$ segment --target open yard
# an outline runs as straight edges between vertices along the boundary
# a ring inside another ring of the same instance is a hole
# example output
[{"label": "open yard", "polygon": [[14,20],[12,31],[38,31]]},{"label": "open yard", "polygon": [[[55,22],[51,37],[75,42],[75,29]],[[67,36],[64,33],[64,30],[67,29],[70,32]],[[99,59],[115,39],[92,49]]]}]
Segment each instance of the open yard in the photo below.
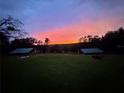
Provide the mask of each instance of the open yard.
[{"label": "open yard", "polygon": [[89,55],[81,55],[61,54],[42,54],[40,55],[33,55],[28,58],[24,59],[22,59],[18,57],[7,57],[3,58],[2,65],[2,76],[3,88],[4,92],[9,93],[52,93],[50,92],[59,93],[84,93],[89,92],[106,93],[110,93],[116,91],[118,93],[122,91],[124,92],[123,87],[124,89],[124,55],[104,55],[102,59],[94,59]]}]

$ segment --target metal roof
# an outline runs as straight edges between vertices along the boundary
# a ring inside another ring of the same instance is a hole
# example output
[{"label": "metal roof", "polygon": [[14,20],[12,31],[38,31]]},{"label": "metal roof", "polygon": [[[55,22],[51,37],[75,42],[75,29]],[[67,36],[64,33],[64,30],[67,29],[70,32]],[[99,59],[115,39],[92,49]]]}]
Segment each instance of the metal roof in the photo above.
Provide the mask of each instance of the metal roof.
[{"label": "metal roof", "polygon": [[22,54],[29,53],[34,49],[32,48],[18,48],[10,52],[10,54]]},{"label": "metal roof", "polygon": [[98,48],[84,48],[79,50],[82,50],[80,51],[86,54],[99,53],[104,53],[104,51]]}]

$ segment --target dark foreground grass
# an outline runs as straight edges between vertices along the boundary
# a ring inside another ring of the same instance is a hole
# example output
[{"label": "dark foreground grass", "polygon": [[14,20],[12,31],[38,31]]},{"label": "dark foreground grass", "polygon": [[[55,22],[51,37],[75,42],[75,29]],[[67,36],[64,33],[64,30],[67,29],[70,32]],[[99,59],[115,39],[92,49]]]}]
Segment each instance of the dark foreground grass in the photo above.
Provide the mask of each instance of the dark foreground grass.
[{"label": "dark foreground grass", "polygon": [[59,93],[83,93],[90,92],[105,93],[109,93],[117,91],[117,93],[122,92],[120,91],[124,92],[123,88],[124,86],[124,56],[122,55],[104,55],[102,59],[94,59],[89,55],[74,55],[50,54],[46,54],[44,55],[36,55],[32,56],[29,58],[25,59],[21,59],[18,57],[5,57],[3,61],[2,71],[3,83],[3,88],[4,92],[9,93],[52,93],[50,92]]}]

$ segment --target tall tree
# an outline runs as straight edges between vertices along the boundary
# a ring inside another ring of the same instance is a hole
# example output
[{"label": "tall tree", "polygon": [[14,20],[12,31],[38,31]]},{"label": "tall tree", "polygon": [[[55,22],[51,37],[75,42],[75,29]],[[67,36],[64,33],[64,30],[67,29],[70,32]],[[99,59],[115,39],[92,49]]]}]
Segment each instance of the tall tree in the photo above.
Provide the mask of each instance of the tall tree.
[{"label": "tall tree", "polygon": [[108,43],[109,46],[109,44],[114,45],[124,45],[124,29],[122,27],[117,30],[115,31],[110,31],[106,33],[102,40],[103,41],[106,43]]},{"label": "tall tree", "polygon": [[23,36],[28,33],[24,32],[23,26],[25,25],[20,21],[17,19],[12,18],[14,17],[9,16],[0,20],[0,32],[4,33],[8,38],[8,39],[13,38],[18,38]]},{"label": "tall tree", "polygon": [[2,53],[9,52],[8,49],[10,48],[9,45],[9,40],[12,39],[19,38],[24,36],[28,33],[24,32],[23,26],[24,26],[22,22],[17,19],[12,18],[14,17],[9,16],[1,19],[0,20],[0,50],[1,50],[4,52]]},{"label": "tall tree", "polygon": [[43,53],[49,52],[49,48],[48,43],[49,45],[50,39],[49,38],[45,38],[43,49]]},{"label": "tall tree", "polygon": [[45,38],[45,45],[48,45],[50,41],[50,39],[49,38]]}]

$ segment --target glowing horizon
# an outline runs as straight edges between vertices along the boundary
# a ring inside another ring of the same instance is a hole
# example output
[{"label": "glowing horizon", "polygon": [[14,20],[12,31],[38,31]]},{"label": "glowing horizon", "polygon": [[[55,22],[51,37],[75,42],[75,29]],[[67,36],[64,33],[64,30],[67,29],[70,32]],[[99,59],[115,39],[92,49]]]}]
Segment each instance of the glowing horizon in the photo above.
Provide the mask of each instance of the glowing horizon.
[{"label": "glowing horizon", "polygon": [[78,42],[75,41],[71,41],[67,42],[68,41],[64,41],[62,42],[50,42],[49,45],[53,45],[62,44],[76,44],[80,42],[76,41]]},{"label": "glowing horizon", "polygon": [[86,22],[81,22],[72,24],[59,28],[54,28],[50,30],[45,31],[41,32],[43,31],[38,31],[38,33],[34,33],[33,36],[34,37],[39,40],[45,40],[43,39],[48,38],[50,39],[50,43],[53,44],[64,44],[73,43],[77,43],[79,42],[79,38],[83,37],[81,36],[93,35],[91,36],[97,35],[101,36],[105,34],[108,31],[112,31],[117,29],[122,26],[118,24],[119,22],[115,19],[110,19],[108,20],[102,20],[95,22],[88,21]]}]

